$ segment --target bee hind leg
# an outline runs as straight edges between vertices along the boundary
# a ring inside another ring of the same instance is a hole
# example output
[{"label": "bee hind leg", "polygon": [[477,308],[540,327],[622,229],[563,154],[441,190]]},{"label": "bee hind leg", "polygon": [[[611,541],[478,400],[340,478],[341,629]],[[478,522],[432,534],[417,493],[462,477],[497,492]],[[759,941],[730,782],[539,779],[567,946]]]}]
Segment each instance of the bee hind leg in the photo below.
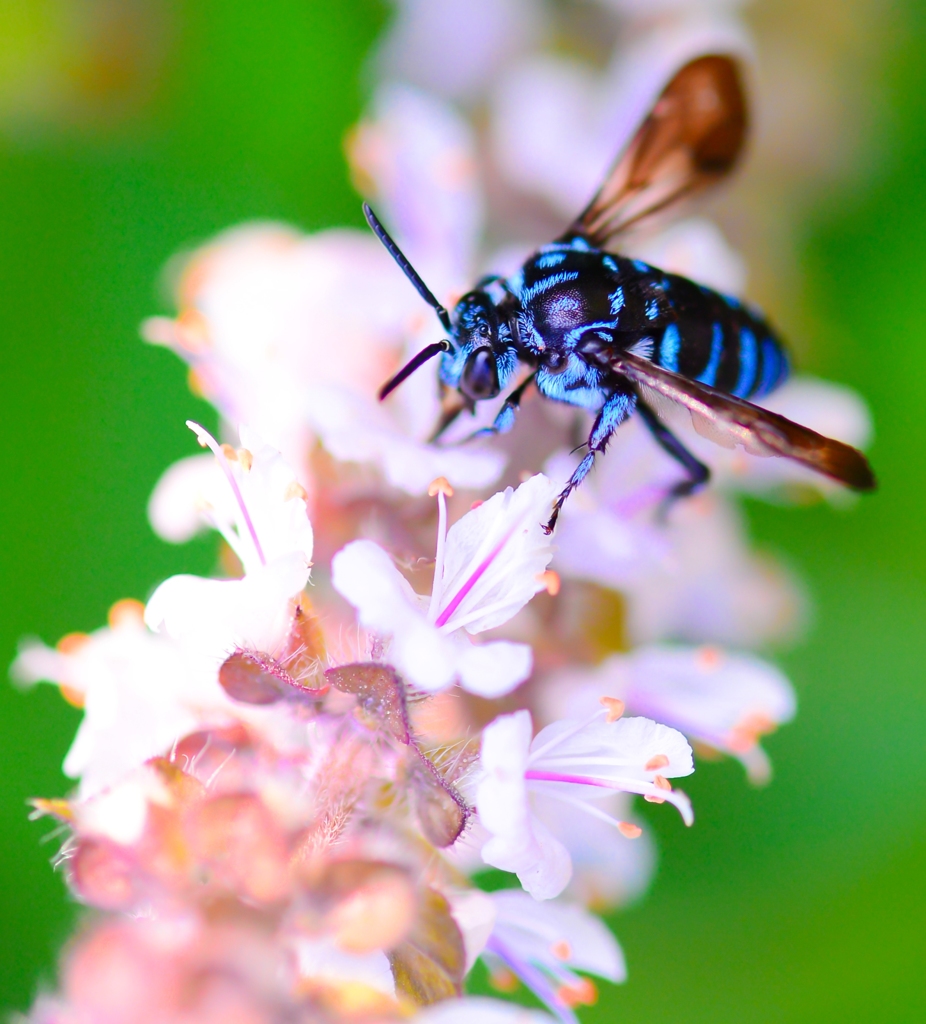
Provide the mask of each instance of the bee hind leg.
[{"label": "bee hind leg", "polygon": [[661,421],[653,410],[641,400],[637,400],[637,410],[656,441],[664,451],[679,463],[687,474],[685,478],[671,487],[660,505],[659,518],[664,521],[676,502],[701,490],[710,480],[710,469],[697,459]]}]

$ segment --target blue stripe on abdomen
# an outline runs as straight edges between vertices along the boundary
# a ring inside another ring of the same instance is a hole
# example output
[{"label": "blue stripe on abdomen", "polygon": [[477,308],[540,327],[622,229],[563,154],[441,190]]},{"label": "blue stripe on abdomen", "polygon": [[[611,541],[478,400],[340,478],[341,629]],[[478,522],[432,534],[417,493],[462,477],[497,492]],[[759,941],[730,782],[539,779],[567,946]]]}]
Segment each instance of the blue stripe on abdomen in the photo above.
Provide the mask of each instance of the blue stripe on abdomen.
[{"label": "blue stripe on abdomen", "polygon": [[758,348],[756,338],[753,332],[747,328],[741,328],[739,342],[739,359],[740,363],[738,379],[731,393],[737,397],[744,398],[749,395],[754,385],[758,366]]},{"label": "blue stripe on abdomen", "polygon": [[779,351],[777,345],[769,338],[764,338],[761,346],[762,358],[762,369],[760,382],[753,393],[757,396],[765,395],[773,390],[779,378],[781,368]]},{"label": "blue stripe on abdomen", "polygon": [[710,356],[707,365],[704,370],[696,379],[701,383],[711,386],[715,384],[720,363],[724,349],[724,334],[721,324],[714,322],[713,327]]},{"label": "blue stripe on abdomen", "polygon": [[680,334],[676,324],[670,324],[666,329],[660,344],[659,355],[659,362],[662,367],[673,372],[678,372],[678,360],[680,344]]}]

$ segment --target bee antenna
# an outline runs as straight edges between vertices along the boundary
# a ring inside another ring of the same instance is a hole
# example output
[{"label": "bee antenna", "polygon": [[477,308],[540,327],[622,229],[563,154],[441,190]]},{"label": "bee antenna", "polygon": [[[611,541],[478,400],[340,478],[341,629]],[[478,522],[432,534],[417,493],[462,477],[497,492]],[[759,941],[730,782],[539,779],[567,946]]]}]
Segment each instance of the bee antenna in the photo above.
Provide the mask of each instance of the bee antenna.
[{"label": "bee antenna", "polygon": [[382,386],[379,392],[379,399],[383,400],[423,364],[440,353],[450,351],[451,346],[447,339],[431,344],[417,354],[388,381]]},{"label": "bee antenna", "polygon": [[453,330],[447,309],[441,305],[381,223],[369,205],[364,201],[363,210],[366,219],[371,229],[413,285],[420,295],[435,311],[444,329],[449,333]]}]

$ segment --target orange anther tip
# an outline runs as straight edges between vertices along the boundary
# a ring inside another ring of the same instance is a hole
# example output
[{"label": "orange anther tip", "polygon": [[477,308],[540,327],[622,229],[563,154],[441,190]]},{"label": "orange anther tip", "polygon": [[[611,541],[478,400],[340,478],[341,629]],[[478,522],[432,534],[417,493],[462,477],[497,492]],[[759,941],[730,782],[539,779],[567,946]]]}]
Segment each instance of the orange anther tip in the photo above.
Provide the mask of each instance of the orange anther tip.
[{"label": "orange anther tip", "polygon": [[599,698],[599,703],[607,709],[606,721],[610,723],[614,722],[620,719],[624,713],[625,709],[625,705],[623,701],[618,698],[603,696]]},{"label": "orange anther tip", "polygon": [[662,768],[669,766],[670,762],[669,758],[663,754],[658,754],[653,757],[646,763],[644,767],[646,771],[657,771]]},{"label": "orange anther tip", "polygon": [[454,493],[453,487],[445,477],[442,476],[435,479],[429,486],[428,491],[428,496],[434,497],[441,493],[446,497],[451,497]]},{"label": "orange anther tip", "polygon": [[724,653],[720,648],[713,646],[701,646],[696,653],[696,659],[699,667],[704,670],[710,671],[715,670],[720,667],[724,657]]},{"label": "orange anther tip", "polygon": [[90,638],[87,634],[74,632],[66,635],[57,642],[56,648],[60,653],[68,655],[76,653]]},{"label": "orange anther tip", "polygon": [[490,985],[497,991],[508,993],[515,991],[518,987],[518,979],[514,973],[506,969],[502,968],[492,972],[489,978]]},{"label": "orange anther tip", "polygon": [[563,985],[557,990],[557,995],[562,1002],[571,1007],[582,1005],[593,1005],[597,1000],[597,987],[588,979],[582,978],[572,985]]},{"label": "orange anther tip", "polygon": [[220,446],[223,454],[229,462],[234,462],[238,461],[238,453],[230,444],[223,444]]},{"label": "orange anther tip", "polygon": [[307,493],[304,487],[295,480],[288,484],[284,494],[284,502],[296,498],[303,500],[307,500]]},{"label": "orange anther tip", "polygon": [[483,500],[480,499],[473,502],[470,507],[471,511],[476,509],[480,507],[480,506],[484,504]]},{"label": "orange anther tip", "polygon": [[672,787],[668,780],[663,775],[656,774],[653,781],[656,786],[662,790],[671,791]]},{"label": "orange anther tip", "polygon": [[619,822],[617,826],[618,829],[623,836],[629,839],[637,839],[642,833],[642,829],[637,825],[627,822]]},{"label": "orange anther tip", "polygon": [[542,583],[547,592],[551,596],[555,596],[559,593],[561,586],[561,581],[558,573],[552,570],[547,570],[537,575],[538,581]]},{"label": "orange anther tip", "polygon": [[646,794],[644,797],[645,801],[656,804],[661,804],[665,802],[664,798],[660,796],[650,794]]},{"label": "orange anther tip", "polygon": [[80,691],[67,685],[61,684],[59,690],[61,696],[68,704],[81,709],[85,706],[85,695]]},{"label": "orange anther tip", "polygon": [[114,629],[128,625],[142,625],[144,618],[144,605],[140,601],[127,598],[115,602],[109,610],[107,620],[110,627]]},{"label": "orange anther tip", "polygon": [[568,942],[564,940],[560,940],[553,944],[550,948],[551,953],[558,959],[565,961],[569,960],[572,955],[572,949]]},{"label": "orange anther tip", "polygon": [[239,448],[236,453],[239,462],[246,471],[249,471],[253,463],[253,455],[247,448]]}]

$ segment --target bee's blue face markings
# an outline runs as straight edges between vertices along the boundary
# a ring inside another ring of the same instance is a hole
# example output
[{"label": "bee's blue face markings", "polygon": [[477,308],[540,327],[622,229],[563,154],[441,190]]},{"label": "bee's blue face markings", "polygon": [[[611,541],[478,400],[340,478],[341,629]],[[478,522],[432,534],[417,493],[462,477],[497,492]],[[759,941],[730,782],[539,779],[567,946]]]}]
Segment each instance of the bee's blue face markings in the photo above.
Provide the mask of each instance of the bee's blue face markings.
[{"label": "bee's blue face markings", "polygon": [[[507,384],[517,365],[517,357],[507,322],[500,318],[496,303],[485,290],[478,290],[463,296],[454,311],[452,337],[453,349],[442,354],[439,372],[440,380],[449,387],[466,390],[468,372],[472,372],[478,359],[485,388],[496,393]],[[493,397],[488,394],[474,393],[472,398]],[[479,350],[486,350],[490,358],[478,355]],[[493,381],[490,388],[488,382],[490,377]]]}]

